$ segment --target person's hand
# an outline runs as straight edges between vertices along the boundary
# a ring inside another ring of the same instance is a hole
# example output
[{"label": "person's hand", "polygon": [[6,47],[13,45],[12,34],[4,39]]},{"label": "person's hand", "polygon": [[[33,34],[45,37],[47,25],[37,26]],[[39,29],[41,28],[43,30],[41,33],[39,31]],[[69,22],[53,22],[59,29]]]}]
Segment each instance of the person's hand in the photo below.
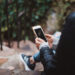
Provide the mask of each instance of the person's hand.
[{"label": "person's hand", "polygon": [[40,38],[36,38],[35,41],[35,42],[38,49],[40,45],[45,42],[45,41]]},{"label": "person's hand", "polygon": [[49,34],[45,34],[46,37],[49,45],[50,47],[51,49],[53,45],[53,36]]}]

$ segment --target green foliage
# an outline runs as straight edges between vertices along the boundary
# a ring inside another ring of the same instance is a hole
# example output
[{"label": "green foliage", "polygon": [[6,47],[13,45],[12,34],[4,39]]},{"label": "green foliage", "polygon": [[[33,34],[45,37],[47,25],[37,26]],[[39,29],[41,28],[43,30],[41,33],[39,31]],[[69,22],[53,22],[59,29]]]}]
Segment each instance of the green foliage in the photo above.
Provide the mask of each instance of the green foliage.
[{"label": "green foliage", "polygon": [[[31,39],[33,38],[32,33],[31,27],[35,25],[39,24],[43,25],[45,23],[47,16],[47,12],[50,11],[54,11],[58,14],[57,15],[59,21],[59,25],[61,25],[63,23],[65,16],[66,18],[67,13],[71,12],[69,11],[74,11],[73,7],[74,8],[75,8],[74,5],[74,0],[58,0],[60,1],[56,0],[0,0],[0,16],[1,30],[3,34],[3,36],[5,36],[5,35],[7,36],[7,31],[8,33],[9,31],[10,38],[15,39],[19,38],[20,35],[20,39],[27,39],[25,40]],[[5,1],[8,1],[8,4],[6,4],[7,2]],[[7,23],[7,18],[8,18],[8,22]],[[8,5],[8,9],[7,7]],[[3,37],[5,38],[7,38],[5,37]],[[8,14],[8,17],[7,16]]]},{"label": "green foliage", "polygon": [[[18,33],[17,35],[18,30],[22,31],[21,32],[21,36],[26,36],[26,39],[28,39],[28,37],[30,34],[29,29],[31,32],[31,26],[41,23],[42,25],[41,20],[45,19],[45,18],[47,15],[46,14],[50,7],[51,1],[52,0],[0,0],[0,20],[2,27],[1,31],[2,30],[3,33],[4,31],[4,33],[8,31],[8,26],[9,26],[10,31],[11,31],[11,36],[12,34],[11,38],[17,38]],[[7,26],[7,15],[6,11],[8,11],[8,24]],[[19,27],[18,22],[19,19],[21,29],[17,28]],[[6,1],[8,1],[8,10],[7,8]],[[20,17],[19,15],[23,12],[24,12]],[[12,33],[11,29],[12,30],[14,31]],[[17,2],[17,6],[16,4]],[[31,34],[32,36],[32,33]]]}]

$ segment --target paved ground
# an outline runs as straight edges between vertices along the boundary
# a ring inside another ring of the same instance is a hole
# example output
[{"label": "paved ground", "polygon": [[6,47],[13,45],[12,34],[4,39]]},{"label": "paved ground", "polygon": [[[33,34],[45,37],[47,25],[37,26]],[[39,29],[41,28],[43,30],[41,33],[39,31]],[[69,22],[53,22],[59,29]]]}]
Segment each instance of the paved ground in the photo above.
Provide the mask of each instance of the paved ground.
[{"label": "paved ground", "polygon": [[[12,47],[14,48],[9,48],[5,46],[3,46],[3,51],[0,51],[0,69],[7,69],[12,71],[13,73],[13,75],[15,75],[19,74],[20,75],[22,73],[28,73],[24,71],[26,70],[25,69],[24,66],[20,60],[19,56],[22,52],[23,53],[27,55],[32,55],[36,53],[37,51],[38,53],[38,50],[35,45],[35,44],[30,41],[24,41],[26,42],[22,41],[20,43],[20,47],[18,50],[17,46],[17,42],[13,42],[13,43]],[[42,67],[41,63],[37,63],[36,66],[35,71],[43,71],[43,65]],[[1,74],[0,73],[0,75],[1,75]],[[31,75],[31,74],[30,73],[30,75]]]}]

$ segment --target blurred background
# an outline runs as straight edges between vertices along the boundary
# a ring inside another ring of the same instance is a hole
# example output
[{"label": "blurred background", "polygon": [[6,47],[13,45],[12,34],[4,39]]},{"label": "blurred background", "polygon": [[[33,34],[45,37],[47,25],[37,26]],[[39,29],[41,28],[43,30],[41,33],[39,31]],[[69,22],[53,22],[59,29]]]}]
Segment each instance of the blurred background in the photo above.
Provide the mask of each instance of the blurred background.
[{"label": "blurred background", "polygon": [[[0,0],[0,73],[3,72],[4,73],[5,72],[5,74],[3,74],[3,75],[6,75],[6,73],[7,71],[6,70],[3,71],[3,70],[1,70],[1,69],[9,69],[9,70],[13,70],[13,73],[15,73],[13,75],[15,74],[15,75],[22,75],[22,73],[24,73],[24,75],[26,74],[24,72],[25,72],[25,69],[21,67],[24,67],[24,65],[21,65],[20,61],[21,62],[19,56],[20,53],[23,53],[27,55],[32,55],[38,52],[38,49],[36,48],[35,43],[34,43],[35,37],[32,30],[32,26],[41,25],[45,33],[53,34],[54,32],[56,32],[56,31],[61,31],[63,27],[64,21],[67,15],[70,13],[75,11],[75,0]],[[34,69],[39,71],[43,71],[43,67],[42,64],[39,63],[39,64],[37,64],[36,68]],[[30,73],[30,74],[27,75],[33,75],[33,74]],[[0,75],[2,75],[1,73]],[[36,75],[35,73],[34,75]],[[37,75],[39,75],[38,73]],[[8,74],[7,74],[8,75]],[[10,74],[11,75],[11,74]]]},{"label": "blurred background", "polygon": [[61,30],[64,22],[65,17],[70,13],[70,12],[75,11],[75,1],[73,0],[0,0],[0,41],[7,41],[9,42],[9,46],[10,46],[10,42],[14,40],[18,41],[19,42],[21,40],[29,40],[34,41],[34,35],[32,31],[31,27],[37,25],[41,25],[45,32],[48,33],[53,33],[57,30]]}]

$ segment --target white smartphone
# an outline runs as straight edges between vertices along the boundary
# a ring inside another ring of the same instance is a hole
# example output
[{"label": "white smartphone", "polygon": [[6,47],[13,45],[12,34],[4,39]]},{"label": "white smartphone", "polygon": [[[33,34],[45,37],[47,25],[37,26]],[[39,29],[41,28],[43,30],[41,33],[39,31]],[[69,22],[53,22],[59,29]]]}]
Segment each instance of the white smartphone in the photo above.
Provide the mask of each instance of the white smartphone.
[{"label": "white smartphone", "polygon": [[33,26],[32,29],[36,37],[38,37],[42,39],[46,42],[47,42],[47,40],[44,34],[43,30],[40,25],[36,26]]}]

